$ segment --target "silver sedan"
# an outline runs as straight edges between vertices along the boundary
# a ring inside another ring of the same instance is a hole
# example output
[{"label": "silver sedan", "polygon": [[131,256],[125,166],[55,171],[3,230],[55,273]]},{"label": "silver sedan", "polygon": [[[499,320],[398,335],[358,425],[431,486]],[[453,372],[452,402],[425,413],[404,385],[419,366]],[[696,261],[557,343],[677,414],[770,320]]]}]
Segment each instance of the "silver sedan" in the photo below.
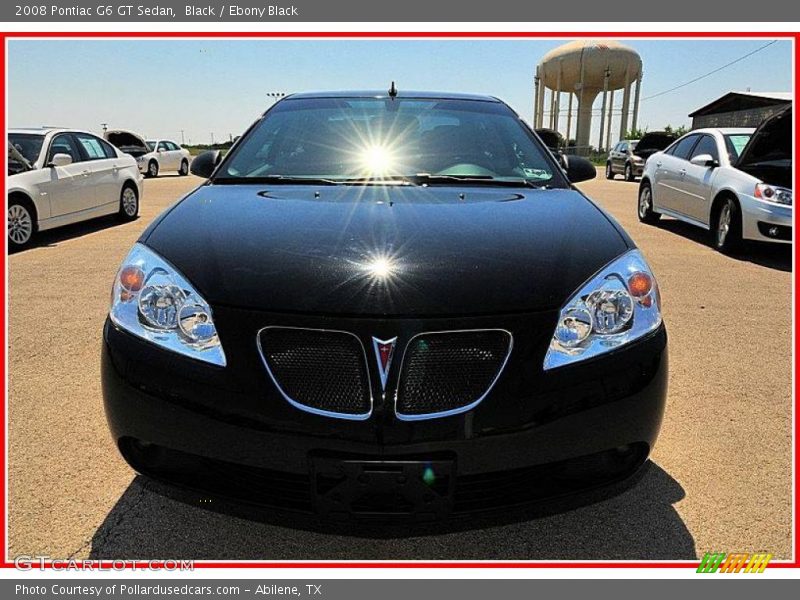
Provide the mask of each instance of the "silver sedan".
[{"label": "silver sedan", "polygon": [[736,250],[743,240],[750,240],[792,243],[792,163],[791,108],[768,119],[756,130],[748,128],[704,129],[694,130],[676,141],[664,151],[654,154],[647,160],[639,190],[638,213],[640,221],[653,224],[664,214],[711,231],[712,244],[720,251],[729,252]]}]

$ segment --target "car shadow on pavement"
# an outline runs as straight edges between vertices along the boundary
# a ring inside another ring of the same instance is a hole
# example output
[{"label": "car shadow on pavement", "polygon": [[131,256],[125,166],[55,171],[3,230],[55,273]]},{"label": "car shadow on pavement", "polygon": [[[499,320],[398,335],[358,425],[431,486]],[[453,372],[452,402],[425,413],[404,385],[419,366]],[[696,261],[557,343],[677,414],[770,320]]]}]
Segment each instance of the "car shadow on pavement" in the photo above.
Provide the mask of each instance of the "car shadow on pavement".
[{"label": "car shadow on pavement", "polygon": [[122,222],[116,215],[109,215],[57,228],[44,231],[36,234],[30,245],[23,249],[14,251],[9,250],[10,254],[24,253],[35,248],[50,247],[56,247],[62,242],[94,233],[113,227],[125,225],[129,223]]},{"label": "car shadow on pavement", "polygon": [[[738,252],[730,257],[735,260],[749,262],[772,269],[788,272],[792,271],[792,246],[788,244],[781,244],[765,242],[746,242]],[[656,226],[663,230],[684,237],[702,245],[709,246],[710,233],[706,230],[675,219],[661,218]]]},{"label": "car shadow on pavement", "polygon": [[312,524],[297,516],[272,514],[201,497],[191,492],[178,491],[142,477],[136,477],[92,537],[90,559],[342,560],[619,560],[696,559],[696,550],[692,536],[673,505],[686,495],[679,483],[652,462],[642,472],[637,483],[618,495],[594,504],[569,508],[559,502],[558,512],[544,512],[532,518],[530,513],[475,519],[447,526],[418,525],[390,528],[379,525],[353,524],[339,531]]}]

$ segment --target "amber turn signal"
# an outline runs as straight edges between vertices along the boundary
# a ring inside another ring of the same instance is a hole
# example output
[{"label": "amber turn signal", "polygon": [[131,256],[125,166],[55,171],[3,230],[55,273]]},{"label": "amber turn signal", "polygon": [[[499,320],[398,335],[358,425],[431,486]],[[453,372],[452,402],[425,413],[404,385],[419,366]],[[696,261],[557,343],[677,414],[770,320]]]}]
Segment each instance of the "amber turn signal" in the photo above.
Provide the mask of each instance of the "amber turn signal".
[{"label": "amber turn signal", "polygon": [[639,271],[631,275],[628,280],[628,288],[630,292],[634,297],[641,298],[650,293],[653,284],[651,276],[644,272]]},{"label": "amber turn signal", "polygon": [[126,266],[120,271],[119,279],[121,286],[126,290],[130,292],[137,292],[142,289],[145,277],[142,269],[136,266]]}]

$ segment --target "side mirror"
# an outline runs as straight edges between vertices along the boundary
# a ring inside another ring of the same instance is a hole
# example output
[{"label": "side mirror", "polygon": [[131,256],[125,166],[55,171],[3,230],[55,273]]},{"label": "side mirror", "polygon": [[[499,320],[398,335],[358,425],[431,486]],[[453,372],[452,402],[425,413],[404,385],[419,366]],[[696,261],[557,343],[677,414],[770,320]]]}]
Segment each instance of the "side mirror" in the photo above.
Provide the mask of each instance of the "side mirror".
[{"label": "side mirror", "polygon": [[690,162],[694,165],[713,168],[718,167],[719,163],[715,160],[714,160],[710,154],[701,154],[691,158]]},{"label": "side mirror", "polygon": [[571,183],[577,183],[595,178],[597,174],[595,166],[587,159],[583,157],[572,155],[566,156],[565,154],[564,159],[567,176]]},{"label": "side mirror", "polygon": [[53,156],[51,160],[48,164],[49,167],[63,167],[72,164],[73,161],[71,156],[67,154],[63,153],[58,153]]},{"label": "side mirror", "polygon": [[190,172],[194,175],[207,179],[211,176],[221,161],[222,156],[219,150],[209,150],[201,153],[192,160],[190,167]]}]

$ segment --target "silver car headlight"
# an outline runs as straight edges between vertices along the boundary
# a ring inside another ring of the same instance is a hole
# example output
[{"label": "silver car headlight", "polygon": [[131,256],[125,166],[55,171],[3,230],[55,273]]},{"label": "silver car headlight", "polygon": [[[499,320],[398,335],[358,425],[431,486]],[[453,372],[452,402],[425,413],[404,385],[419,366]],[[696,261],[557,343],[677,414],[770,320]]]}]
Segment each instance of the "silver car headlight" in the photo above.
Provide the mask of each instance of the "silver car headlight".
[{"label": "silver car headlight", "polygon": [[580,288],[561,309],[556,329],[545,357],[544,366],[546,370],[574,363],[608,352],[642,337],[658,328],[662,321],[659,289],[651,270],[638,250],[631,250],[605,267]]},{"label": "silver car headlight", "polygon": [[110,310],[110,319],[117,327],[163,348],[199,360],[221,366],[226,366],[225,355],[216,330],[210,306],[184,277],[175,268],[146,246],[137,243],[123,262],[114,282]]},{"label": "silver car headlight", "polygon": [[762,183],[756,184],[754,195],[757,199],[785,205],[792,206],[793,202],[793,192],[789,189],[777,186],[773,186]]}]

